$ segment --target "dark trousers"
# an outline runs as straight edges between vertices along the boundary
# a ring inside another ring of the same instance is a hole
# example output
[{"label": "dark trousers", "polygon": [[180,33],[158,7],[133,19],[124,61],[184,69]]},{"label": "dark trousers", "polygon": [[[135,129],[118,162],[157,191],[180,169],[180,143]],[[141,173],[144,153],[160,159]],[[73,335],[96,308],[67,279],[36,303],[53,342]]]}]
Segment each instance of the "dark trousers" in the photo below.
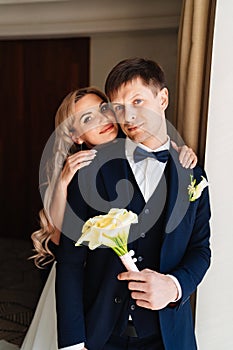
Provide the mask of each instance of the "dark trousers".
[{"label": "dark trousers", "polygon": [[105,345],[102,350],[164,350],[164,345],[160,343],[162,342],[157,340],[157,337],[153,336],[142,339],[137,338],[133,337],[120,337],[113,335]]}]

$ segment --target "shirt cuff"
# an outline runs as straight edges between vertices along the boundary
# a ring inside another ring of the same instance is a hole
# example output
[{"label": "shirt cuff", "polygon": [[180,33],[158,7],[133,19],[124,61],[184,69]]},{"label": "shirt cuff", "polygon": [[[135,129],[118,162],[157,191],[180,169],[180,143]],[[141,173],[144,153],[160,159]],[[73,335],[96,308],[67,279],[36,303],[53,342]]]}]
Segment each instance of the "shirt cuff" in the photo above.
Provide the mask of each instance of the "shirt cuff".
[{"label": "shirt cuff", "polygon": [[175,276],[167,274],[166,276],[170,277],[172,279],[176,286],[177,287],[178,295],[176,299],[171,302],[176,302],[181,299],[182,295],[182,291],[181,286],[178,280]]},{"label": "shirt cuff", "polygon": [[84,343],[80,343],[75,345],[74,345],[63,348],[59,348],[59,350],[82,350],[84,348],[85,344]]}]

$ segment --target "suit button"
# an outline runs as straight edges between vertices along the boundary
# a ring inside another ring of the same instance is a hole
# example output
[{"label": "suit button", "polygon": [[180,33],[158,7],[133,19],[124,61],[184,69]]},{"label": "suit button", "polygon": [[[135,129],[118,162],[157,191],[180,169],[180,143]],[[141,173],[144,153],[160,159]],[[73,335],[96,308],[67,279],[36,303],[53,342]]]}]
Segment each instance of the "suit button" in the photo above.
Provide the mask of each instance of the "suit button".
[{"label": "suit button", "polygon": [[138,256],[137,260],[139,261],[137,262],[142,262],[143,261],[143,257],[142,256]]},{"label": "suit button", "polygon": [[144,214],[149,214],[150,212],[150,211],[147,207],[144,212],[146,213]]},{"label": "suit button", "polygon": [[146,235],[143,231],[140,236],[141,238],[145,238]]},{"label": "suit button", "polygon": [[131,310],[134,311],[136,307],[133,303],[130,307]]},{"label": "suit button", "polygon": [[116,304],[120,304],[122,301],[123,300],[119,297],[116,297],[114,300],[114,301]]}]

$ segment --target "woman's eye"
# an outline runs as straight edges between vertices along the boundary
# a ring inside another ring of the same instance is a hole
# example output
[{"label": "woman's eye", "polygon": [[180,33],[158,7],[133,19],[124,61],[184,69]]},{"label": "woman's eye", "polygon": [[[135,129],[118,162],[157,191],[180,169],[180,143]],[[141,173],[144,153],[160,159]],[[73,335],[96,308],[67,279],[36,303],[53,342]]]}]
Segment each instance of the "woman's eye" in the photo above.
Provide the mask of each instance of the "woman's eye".
[{"label": "woman's eye", "polygon": [[92,117],[91,116],[87,116],[83,118],[83,123],[86,124],[91,121]]},{"label": "woman's eye", "polygon": [[110,108],[108,104],[106,103],[104,104],[102,104],[100,108],[100,112],[103,113],[109,110]]}]

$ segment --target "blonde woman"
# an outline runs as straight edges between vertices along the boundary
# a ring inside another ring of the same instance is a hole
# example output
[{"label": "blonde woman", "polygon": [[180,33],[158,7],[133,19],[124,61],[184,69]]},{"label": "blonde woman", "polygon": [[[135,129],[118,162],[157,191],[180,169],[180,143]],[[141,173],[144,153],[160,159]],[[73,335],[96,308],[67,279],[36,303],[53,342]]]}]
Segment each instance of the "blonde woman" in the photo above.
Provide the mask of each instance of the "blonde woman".
[{"label": "blonde woman", "polygon": [[[55,245],[59,245],[60,234],[63,217],[66,204],[66,194],[68,185],[76,171],[90,164],[91,160],[95,157],[96,151],[90,149],[96,145],[112,141],[117,137],[118,131],[118,126],[114,115],[109,106],[107,98],[104,93],[93,87],[87,87],[71,92],[65,97],[57,111],[55,118],[55,140],[53,148],[53,155],[52,159],[48,161],[46,169],[47,173],[47,187],[44,196],[44,208],[39,212],[41,228],[32,234],[32,239],[36,253],[34,259],[36,266],[40,267],[54,259],[54,253],[49,249],[48,242],[51,240]],[[76,152],[82,148],[86,149],[78,152]]]},{"label": "blonde woman", "polygon": [[[32,240],[34,245],[35,255],[33,256],[36,266],[42,267],[55,258],[54,253],[54,248],[59,244],[61,228],[66,205],[67,188],[74,174],[83,167],[89,165],[96,155],[96,151],[91,148],[95,146],[112,141],[121,133],[107,98],[102,92],[93,87],[88,87],[77,90],[70,93],[65,97],[57,111],[55,119],[55,140],[53,148],[53,157],[47,164],[47,182],[44,197],[44,208],[39,212],[41,228],[32,234]],[[22,345],[21,350],[39,350],[43,349],[50,350],[57,350],[57,337],[55,297],[54,284],[55,286],[55,267],[54,264],[41,296],[32,322]],[[179,148],[174,144],[180,154],[180,162],[185,167],[194,167],[197,161],[197,157],[191,149],[185,146]],[[84,150],[80,150],[80,145],[83,145]]]}]

